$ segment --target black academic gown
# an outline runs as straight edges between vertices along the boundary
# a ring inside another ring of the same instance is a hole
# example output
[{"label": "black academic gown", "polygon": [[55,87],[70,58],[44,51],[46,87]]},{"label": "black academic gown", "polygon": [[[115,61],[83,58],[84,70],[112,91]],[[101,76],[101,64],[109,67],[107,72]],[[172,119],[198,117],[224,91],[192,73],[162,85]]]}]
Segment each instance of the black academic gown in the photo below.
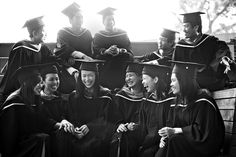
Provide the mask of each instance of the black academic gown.
[{"label": "black academic gown", "polygon": [[12,75],[19,67],[29,65],[37,64],[41,64],[54,61],[55,59],[52,53],[46,45],[42,44],[37,48],[33,45],[31,41],[25,40],[24,40],[15,44],[12,48],[9,54],[9,56],[6,73],[5,73],[3,78],[0,84],[0,95],[2,95],[2,99],[1,102],[3,103],[5,99],[6,99],[8,95],[20,87],[19,82],[15,79],[12,78]]},{"label": "black academic gown", "polygon": [[[118,119],[117,124],[117,128],[121,123],[123,124],[133,122],[137,124],[139,124],[139,111],[142,103],[143,93],[139,93],[138,95],[133,95],[127,87],[124,87],[123,89],[118,92],[115,96],[115,104],[117,105],[119,121]],[[139,125],[138,125],[136,130],[132,131],[128,131],[123,133],[118,133],[116,132],[114,136],[113,136],[111,148],[110,157],[117,157],[118,152],[120,155],[118,156],[123,157],[137,157],[138,155],[138,151],[140,144],[141,141],[140,136],[140,132]],[[122,139],[116,139],[120,137]]]},{"label": "black academic gown", "polygon": [[158,130],[166,126],[166,122],[168,115],[169,110],[171,105],[175,99],[176,98],[172,97],[161,100],[158,101],[153,98],[151,93],[151,95],[147,98],[145,98],[140,112],[140,122],[143,128],[142,130],[144,137],[142,144],[140,148],[139,156],[142,157],[153,157],[158,149],[159,145],[160,138],[161,138],[158,133]]},{"label": "black academic gown", "polygon": [[96,98],[89,98],[83,95],[78,95],[73,92],[70,96],[69,101],[70,106],[69,110],[70,120],[74,125],[76,127],[80,127],[83,125],[87,125],[89,129],[89,133],[82,138],[83,139],[78,139],[74,136],[72,136],[68,143],[71,149],[71,156],[89,157],[98,156],[104,156],[104,157],[109,155],[109,143],[110,139],[108,139],[109,129],[107,121],[107,117],[109,108],[111,104],[111,97],[108,90],[100,87],[98,94]]},{"label": "black academic gown", "polygon": [[190,157],[188,156],[195,157],[211,157],[216,156],[219,152],[224,140],[224,123],[218,108],[214,99],[210,97],[203,93],[198,95],[194,101],[188,104],[175,104],[171,105],[167,123],[167,126],[172,127],[182,128],[183,133],[179,134],[175,134],[170,137],[167,141],[165,147],[158,150],[156,157]]},{"label": "black academic gown", "polygon": [[[53,126],[58,122],[60,123],[63,119],[67,120],[69,119],[68,110],[68,102],[64,97],[63,95],[58,92],[55,92],[54,95],[50,96],[45,95],[42,91],[41,94],[41,100],[42,102],[40,108],[42,109],[40,109],[43,115],[48,119],[50,124]],[[57,139],[58,130],[53,131],[55,132],[51,132],[50,137],[50,145],[52,152],[51,150],[52,155],[58,157],[62,154],[61,151],[62,149],[66,149],[66,147],[62,148],[60,146],[64,144],[60,144],[60,142],[64,142]],[[65,152],[65,150],[62,151]]]},{"label": "black academic gown", "polygon": [[8,97],[4,104],[5,107],[1,110],[0,115],[0,125],[2,126],[0,130],[0,151],[3,157],[5,156],[8,157],[12,156],[17,157],[40,157],[44,154],[46,156],[50,156],[49,133],[53,131],[53,127],[41,113],[38,105],[25,103],[19,93],[19,90],[17,90]]},{"label": "black academic gown", "polygon": [[164,53],[160,53],[159,49],[158,51],[155,51],[149,54],[144,55],[141,59],[141,60],[145,62],[155,60],[157,60],[160,65],[162,65],[171,66],[171,62],[170,64],[169,60],[172,60],[172,56],[174,51],[174,48],[171,49],[167,51],[162,52]]},{"label": "black academic gown", "polygon": [[[122,88],[125,83],[125,69],[127,64],[126,61],[130,60],[134,57],[133,56],[131,49],[131,44],[126,32],[122,30],[118,29],[115,30],[115,31],[111,33],[104,31],[99,31],[99,32],[95,34],[93,42],[93,48],[94,54],[93,56],[98,59],[101,59],[106,61],[105,65],[101,68],[100,77],[101,85],[110,89],[121,88]],[[117,45],[118,48],[122,48],[127,50],[127,52],[125,52],[121,53],[116,56],[113,56],[109,54],[104,54],[104,51],[113,45]]]},{"label": "black academic gown", "polygon": [[71,60],[71,53],[75,51],[79,51],[83,53],[88,56],[92,57],[92,46],[91,48],[92,41],[92,37],[91,32],[87,29],[83,29],[80,34],[74,34],[69,27],[67,27],[62,29],[58,32],[57,41],[55,52],[55,55],[62,60],[62,62],[63,68],[61,69],[62,73],[60,74],[61,82],[58,91],[62,92],[63,93],[69,93],[75,90],[75,81],[74,76],[70,75],[65,69],[71,66],[72,66],[77,69],[79,69],[79,63],[76,62],[76,63],[72,65],[69,60],[69,57]]},{"label": "black academic gown", "polygon": [[181,61],[190,62],[194,62],[202,64],[205,64],[206,66],[205,68],[200,70],[197,74],[197,81],[199,84],[201,88],[206,88],[212,91],[221,89],[224,87],[226,79],[227,79],[227,75],[223,73],[225,69],[224,65],[220,65],[221,57],[226,56],[230,58],[230,52],[229,48],[226,43],[213,36],[209,36],[209,35],[204,34],[195,41],[197,42],[189,43],[184,40],[184,39],[179,41],[176,45],[176,48],[173,57],[174,60]]}]

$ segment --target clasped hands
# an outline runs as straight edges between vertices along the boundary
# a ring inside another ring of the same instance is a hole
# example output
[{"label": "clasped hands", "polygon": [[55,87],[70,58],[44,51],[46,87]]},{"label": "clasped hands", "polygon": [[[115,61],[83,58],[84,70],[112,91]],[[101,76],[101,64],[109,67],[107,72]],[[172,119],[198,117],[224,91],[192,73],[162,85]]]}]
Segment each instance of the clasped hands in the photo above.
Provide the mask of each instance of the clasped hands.
[{"label": "clasped hands", "polygon": [[166,140],[168,138],[172,135],[175,134],[182,133],[182,129],[180,128],[173,128],[169,127],[165,127],[163,128],[158,131],[158,133],[161,137],[159,145],[160,149],[161,148],[165,146]]},{"label": "clasped hands", "polygon": [[134,131],[137,127],[139,125],[133,122],[129,122],[131,123],[120,124],[117,129],[118,134],[120,132],[127,132],[129,130],[130,131]]},{"label": "clasped hands", "polygon": [[57,125],[59,130],[62,129],[64,129],[65,132],[67,132],[71,133],[77,137],[79,139],[80,139],[86,135],[88,134],[89,130],[88,126],[87,125],[83,125],[80,127],[73,127],[75,126],[66,120],[64,118],[61,122],[56,124]]},{"label": "clasped hands", "polygon": [[75,131],[74,134],[78,139],[81,139],[82,138],[89,133],[89,129],[87,125],[83,125],[80,127],[76,127],[74,131]]},{"label": "clasped hands", "polygon": [[122,48],[118,48],[117,45],[114,45],[110,46],[107,50],[106,49],[104,53],[107,54],[109,54],[113,56],[116,56],[121,53],[127,52],[127,50]]}]

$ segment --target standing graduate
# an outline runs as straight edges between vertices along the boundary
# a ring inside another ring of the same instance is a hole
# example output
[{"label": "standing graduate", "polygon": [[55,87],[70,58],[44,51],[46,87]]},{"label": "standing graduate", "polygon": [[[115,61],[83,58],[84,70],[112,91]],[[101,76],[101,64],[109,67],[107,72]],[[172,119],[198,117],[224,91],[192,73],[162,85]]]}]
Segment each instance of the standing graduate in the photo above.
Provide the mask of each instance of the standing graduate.
[{"label": "standing graduate", "polygon": [[9,58],[8,60],[6,73],[5,73],[3,78],[0,84],[0,104],[2,104],[9,94],[20,87],[19,83],[17,80],[13,80],[12,81],[11,76],[15,71],[15,70],[22,66],[29,65],[40,64],[52,61],[54,58],[52,53],[49,49],[43,42],[45,35],[44,28],[44,24],[42,20],[43,16],[35,18],[34,18],[27,21],[26,22],[23,27],[26,27],[28,30],[30,38],[30,40],[23,40],[16,43],[12,48],[9,54]]},{"label": "standing graduate", "polygon": [[164,28],[162,32],[158,41],[158,49],[155,51],[148,54],[146,54],[142,56],[136,56],[135,59],[145,62],[148,62],[163,65],[169,66],[172,64],[168,61],[171,60],[172,60],[172,58],[175,47],[176,33],[178,33],[178,32],[165,28]]},{"label": "standing graduate", "polygon": [[[124,87],[115,95],[114,100],[118,110],[119,119],[117,122],[116,134],[114,137],[111,148],[111,152],[110,157],[114,156],[115,157],[119,156],[117,155],[118,153],[120,157],[137,157],[138,155],[138,151],[141,139],[139,138],[140,136],[138,126],[139,126],[138,121],[139,123],[139,112],[142,102],[142,100],[144,96],[144,89],[142,83],[142,65],[141,65],[137,63],[129,63],[126,69],[126,76],[125,81],[126,83]],[[117,139],[117,138],[121,138],[122,139]]]},{"label": "standing graduate", "polygon": [[51,150],[52,155],[57,157],[66,155],[61,153],[64,152],[65,147],[61,148],[60,147],[60,143],[58,143],[62,141],[57,140],[57,131],[61,129],[65,131],[66,132],[73,133],[74,131],[74,126],[68,121],[69,117],[68,112],[68,101],[65,97],[65,96],[56,90],[58,89],[60,82],[57,67],[54,65],[48,65],[41,69],[40,73],[41,73],[43,81],[43,85],[44,87],[40,94],[42,103],[41,104],[41,111],[44,116],[48,119],[50,123],[58,129],[50,134],[50,145],[52,152]]},{"label": "standing graduate", "polygon": [[143,82],[142,80],[142,82],[148,94],[146,98],[144,101],[142,106],[140,110],[140,124],[142,128],[141,130],[143,135],[144,135],[144,138],[140,147],[139,157],[153,157],[158,148],[158,144],[161,137],[158,134],[158,130],[165,126],[166,126],[166,121],[171,103],[173,103],[174,99],[173,97],[168,97],[167,93],[167,91],[170,78],[169,72],[170,74],[170,67],[166,66],[149,64],[148,63],[144,64],[143,62],[144,66],[142,73]]},{"label": "standing graduate", "polygon": [[8,97],[4,103],[4,108],[0,112],[0,125],[2,126],[0,130],[0,151],[3,157],[8,157],[12,156],[17,157],[33,156],[35,157],[50,156],[50,151],[48,135],[53,131],[55,126],[50,123],[40,112],[40,94],[42,86],[42,78],[37,70],[38,66],[31,65],[33,66],[25,66],[18,69],[14,74],[13,79],[18,79],[21,85],[19,89],[15,91]]},{"label": "standing graduate", "polygon": [[58,90],[62,92],[63,93],[68,93],[72,92],[75,88],[75,82],[74,73],[76,78],[77,77],[76,72],[78,72],[79,65],[73,61],[74,58],[81,59],[91,60],[92,54],[92,49],[91,45],[92,41],[92,37],[91,32],[87,29],[82,27],[83,23],[83,17],[82,12],[80,6],[76,3],[74,2],[63,10],[62,13],[68,17],[71,25],[71,27],[66,27],[59,30],[57,37],[57,42],[55,51],[55,55],[61,59],[62,59],[63,64],[64,68],[62,68],[61,84]]},{"label": "standing graduate", "polygon": [[176,62],[172,71],[171,80],[171,88],[174,94],[177,96],[176,103],[171,105],[166,127],[161,128],[158,132],[161,137],[159,146],[160,148],[158,152],[156,153],[156,157],[190,157],[210,157],[217,156],[224,141],[224,124],[219,110],[214,99],[205,92],[205,90],[201,90],[196,80],[197,69],[201,67],[201,65],[194,63],[174,61]]},{"label": "standing graduate", "polygon": [[111,104],[112,100],[111,99],[110,90],[104,88],[99,85],[98,80],[98,71],[97,64],[101,61],[82,61],[80,68],[80,76],[78,82],[79,87],[78,87],[76,92],[71,93],[69,98],[70,110],[70,120],[75,127],[75,131],[71,145],[72,156],[89,157],[98,156],[104,156],[104,157],[109,155],[109,145],[110,139],[107,138],[109,133],[108,120],[107,122],[109,108]]},{"label": "standing graduate", "polygon": [[106,60],[105,64],[102,68],[100,73],[100,77],[101,85],[102,85],[111,89],[120,88],[125,84],[125,75],[126,61],[134,59],[133,58],[133,54],[131,50],[131,45],[130,41],[126,32],[120,29],[116,28],[115,27],[115,22],[114,13],[115,9],[109,7],[99,12],[99,14],[101,14],[103,18],[103,23],[105,27],[105,30],[102,30],[95,34],[93,42],[94,57],[98,59]]},{"label": "standing graduate", "polygon": [[206,88],[212,91],[223,89],[228,78],[227,77],[226,73],[230,70],[230,66],[228,62],[231,57],[229,48],[226,43],[213,36],[208,35],[202,33],[202,23],[200,15],[205,13],[199,12],[193,12],[189,13],[183,14],[183,25],[184,29],[183,30],[185,34],[185,38],[181,40],[176,44],[176,48],[173,57],[173,59],[177,61],[194,62],[206,65],[206,66],[199,70],[197,74],[197,81],[201,88]]}]

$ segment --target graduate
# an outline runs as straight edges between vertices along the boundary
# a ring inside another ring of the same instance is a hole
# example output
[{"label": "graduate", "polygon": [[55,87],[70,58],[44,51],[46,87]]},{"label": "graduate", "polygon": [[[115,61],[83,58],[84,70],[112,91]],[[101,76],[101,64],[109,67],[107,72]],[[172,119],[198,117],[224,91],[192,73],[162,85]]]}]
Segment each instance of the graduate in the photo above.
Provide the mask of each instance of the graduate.
[{"label": "graduate", "polygon": [[140,109],[140,124],[142,128],[141,131],[143,136],[143,140],[140,147],[139,156],[142,157],[153,157],[158,148],[157,145],[161,137],[158,134],[158,130],[165,126],[166,126],[166,121],[168,114],[170,106],[174,101],[175,98],[169,97],[167,92],[169,88],[168,87],[169,82],[170,78],[170,67],[161,65],[156,65],[144,63],[144,67],[142,72],[143,86],[145,87],[148,94],[144,100],[141,108]]},{"label": "graduate", "polygon": [[[133,62],[129,62],[127,67],[126,70],[126,76],[125,81],[126,83],[122,89],[115,95],[114,100],[117,107],[119,120],[117,122],[116,135],[114,136],[111,148],[111,152],[110,157],[112,156],[117,157],[117,153],[121,157],[136,157],[138,156],[138,152],[139,146],[141,141],[138,126],[139,128],[139,112],[142,102],[142,100],[144,96],[144,89],[142,83],[142,67],[143,66],[138,63]],[[120,141],[116,138],[121,138]]]},{"label": "graduate", "polygon": [[194,12],[190,13],[180,14],[183,15],[183,29],[185,36],[185,38],[181,40],[176,44],[176,48],[173,57],[174,60],[179,61],[190,62],[194,62],[207,65],[203,69],[199,69],[197,76],[197,81],[201,88],[206,88],[212,91],[223,89],[228,78],[226,74],[230,69],[229,60],[231,59],[230,52],[229,48],[226,43],[213,36],[206,34],[202,34],[202,25],[201,16],[202,12]]},{"label": "graduate", "polygon": [[110,140],[107,136],[111,135],[108,122],[108,118],[109,108],[112,101],[111,97],[110,90],[101,86],[98,82],[98,69],[97,64],[102,62],[94,59],[93,61],[82,61],[80,68],[80,75],[76,92],[71,93],[69,99],[70,109],[69,107],[70,122],[75,126],[75,132],[71,141],[71,148],[72,156],[76,156],[75,155],[83,157],[96,156],[109,156],[109,144]]},{"label": "graduate", "polygon": [[173,53],[175,48],[176,40],[176,33],[179,33],[176,31],[165,28],[164,27],[160,35],[158,42],[158,48],[156,51],[146,54],[142,56],[136,56],[135,59],[136,59],[143,62],[148,62],[163,65],[169,66],[172,64],[168,61],[171,60],[172,60]]},{"label": "graduate", "polygon": [[44,24],[43,19],[42,21],[43,16],[41,16],[26,21],[23,27],[28,29],[30,40],[24,40],[20,41],[13,45],[9,54],[9,58],[8,60],[6,73],[5,73],[3,78],[0,84],[0,103],[1,105],[10,93],[11,93],[20,87],[20,83],[16,80],[12,80],[10,76],[16,71],[19,67],[27,65],[41,64],[53,61],[54,59],[53,54],[45,44],[43,44],[43,41],[45,37]]},{"label": "graduate", "polygon": [[32,65],[30,66],[25,66],[21,67],[13,74],[12,79],[18,79],[21,85],[19,89],[10,94],[4,103],[4,108],[0,112],[0,122],[1,126],[0,133],[0,151],[3,157],[14,156],[20,157],[27,156],[33,156],[37,157],[46,156],[50,156],[49,138],[49,134],[54,131],[55,127],[41,114],[40,109],[40,94],[42,87],[42,78],[39,72],[39,66]]},{"label": "graduate", "polygon": [[197,68],[202,68],[203,65],[191,62],[187,62],[173,61],[174,65],[172,72],[171,79],[171,91],[177,96],[176,103],[171,105],[169,114],[166,126],[162,128],[157,133],[162,137],[159,144],[160,149],[155,156],[158,157],[190,157],[210,157],[217,156],[224,141],[224,125],[223,120],[220,113],[215,101],[212,97],[207,94],[206,90],[200,89],[198,84],[196,81]]},{"label": "graduate", "polygon": [[112,90],[116,88],[122,88],[122,87],[125,83],[125,75],[126,61],[131,60],[132,60],[133,56],[133,54],[131,50],[131,44],[128,36],[126,32],[122,30],[115,27],[115,23],[114,12],[116,9],[109,7],[108,7],[99,12],[100,15],[102,15],[103,23],[105,27],[105,30],[100,31],[94,35],[93,46],[94,55],[93,56],[98,59],[106,60],[105,64],[102,68],[100,73],[100,77],[101,85],[108,88]]},{"label": "graduate", "polygon": [[[58,74],[58,70],[56,66],[52,64],[44,67],[40,71],[43,81],[43,89],[40,93],[41,99],[41,106],[40,106],[42,114],[48,119],[50,123],[58,129],[50,134],[50,145],[52,152],[51,150],[52,155],[59,157],[64,151],[65,147],[61,148],[60,147],[60,142],[62,142],[57,139],[57,131],[61,129],[65,131],[66,132],[73,133],[74,131],[74,126],[68,121],[69,117],[68,112],[68,100],[65,95],[57,91],[58,87],[59,87],[60,81]],[[63,150],[62,152],[60,151]]]},{"label": "graduate", "polygon": [[60,86],[58,90],[62,92],[63,93],[69,93],[75,90],[75,80],[78,75],[78,71],[79,65],[73,61],[74,58],[81,59],[91,60],[92,54],[92,46],[91,48],[92,41],[92,37],[91,33],[88,29],[84,28],[83,27],[83,15],[80,6],[76,3],[75,2],[63,9],[62,12],[69,20],[71,26],[69,27],[65,27],[58,31],[57,40],[55,51],[55,55],[61,59],[62,59],[64,68],[62,70],[63,72],[61,78],[61,82]]}]

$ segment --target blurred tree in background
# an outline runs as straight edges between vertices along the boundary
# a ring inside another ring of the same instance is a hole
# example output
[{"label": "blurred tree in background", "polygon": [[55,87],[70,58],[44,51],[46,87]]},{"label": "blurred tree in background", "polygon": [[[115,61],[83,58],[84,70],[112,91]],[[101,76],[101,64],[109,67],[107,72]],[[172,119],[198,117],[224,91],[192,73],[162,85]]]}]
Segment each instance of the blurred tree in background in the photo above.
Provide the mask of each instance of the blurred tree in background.
[{"label": "blurred tree in background", "polygon": [[[204,15],[202,15],[202,19],[206,20],[208,21],[204,21],[203,29],[207,30],[204,32],[211,34],[233,33],[234,33],[236,29],[236,20],[233,20],[233,18],[236,18],[236,0],[179,0],[179,4],[180,10],[183,13],[191,12],[196,11],[201,11],[207,13]],[[179,20],[181,25],[182,18],[177,16]]]}]

